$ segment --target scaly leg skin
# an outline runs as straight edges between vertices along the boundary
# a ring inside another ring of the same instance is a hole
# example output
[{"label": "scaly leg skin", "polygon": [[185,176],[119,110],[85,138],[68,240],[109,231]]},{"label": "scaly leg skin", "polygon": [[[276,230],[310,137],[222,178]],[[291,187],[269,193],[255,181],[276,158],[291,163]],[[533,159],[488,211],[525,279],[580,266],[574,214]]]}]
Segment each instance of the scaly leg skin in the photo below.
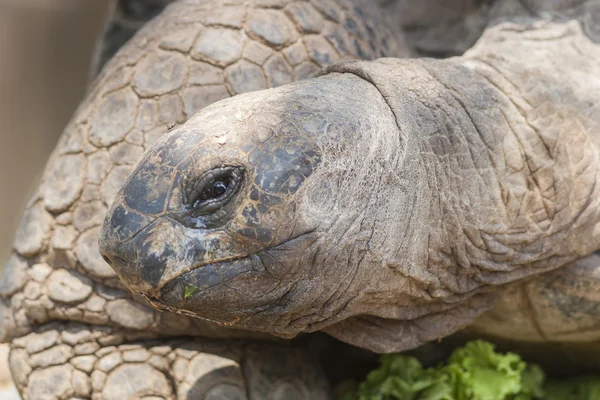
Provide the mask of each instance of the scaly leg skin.
[{"label": "scaly leg skin", "polygon": [[264,399],[283,400],[308,399],[323,400],[331,398],[329,386],[317,362],[305,349],[285,344],[182,338],[184,339],[148,340],[135,333],[125,334],[121,331],[75,323],[58,324],[52,323],[41,327],[35,332],[15,340],[12,344],[10,364],[14,378],[24,400],[89,399],[121,400],[125,399],[238,400]]},{"label": "scaly leg skin", "polygon": [[[37,341],[37,331],[55,322],[52,336],[68,336],[67,321],[85,323],[93,336],[108,331],[111,337],[132,337],[143,334],[145,339],[166,340],[186,336],[189,342],[208,341],[194,337],[236,338],[255,334],[222,328],[198,319],[154,310],[127,291],[98,253],[98,231],[108,207],[144,150],[174,123],[182,123],[202,108],[218,100],[249,91],[276,86],[312,76],[322,67],[346,57],[372,59],[383,56],[402,57],[408,54],[401,35],[385,27],[375,5],[369,0],[344,1],[186,0],[171,5],[139,31],[104,67],[64,133],[46,169],[39,189],[28,206],[15,238],[14,249],[0,281],[0,342],[15,340],[12,367],[23,395],[32,399],[58,399],[72,396],[62,385],[74,379],[86,380],[63,362],[75,356],[79,345],[50,338],[50,348],[43,344],[38,356],[29,358],[25,344],[28,340]],[[284,359],[297,357],[285,350],[271,362],[264,351],[258,352],[267,364],[281,369]],[[53,382],[59,385],[43,397],[28,393]],[[114,343],[101,334],[93,353]],[[101,399],[106,388],[99,385],[93,396]],[[132,344],[134,339],[119,339],[118,343]],[[144,362],[136,367],[150,369],[151,363]],[[272,389],[286,398],[285,389]],[[80,398],[89,398],[81,388]],[[289,379],[297,375],[295,367]]]},{"label": "scaly leg skin", "polygon": [[567,266],[510,289],[494,309],[475,320],[473,324],[458,337],[485,337],[501,344],[503,348],[517,351],[529,359],[543,364],[549,371],[559,374],[571,374],[579,372],[600,371],[598,360],[600,356],[600,254],[594,253]]}]

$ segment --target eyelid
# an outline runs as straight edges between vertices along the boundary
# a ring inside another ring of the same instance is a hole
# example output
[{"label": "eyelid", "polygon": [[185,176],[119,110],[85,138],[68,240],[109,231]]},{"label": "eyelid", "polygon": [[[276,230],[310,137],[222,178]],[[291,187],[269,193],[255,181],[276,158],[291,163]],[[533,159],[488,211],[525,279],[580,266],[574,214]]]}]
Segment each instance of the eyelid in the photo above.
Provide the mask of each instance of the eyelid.
[{"label": "eyelid", "polygon": [[[182,192],[184,205],[190,210],[201,215],[212,213],[227,203],[239,189],[244,175],[245,169],[241,166],[220,166],[204,173],[199,177],[191,181]],[[213,181],[226,177],[231,178],[231,181],[226,191],[219,197],[202,201],[201,207],[194,207],[198,196],[202,193],[207,184]]]}]

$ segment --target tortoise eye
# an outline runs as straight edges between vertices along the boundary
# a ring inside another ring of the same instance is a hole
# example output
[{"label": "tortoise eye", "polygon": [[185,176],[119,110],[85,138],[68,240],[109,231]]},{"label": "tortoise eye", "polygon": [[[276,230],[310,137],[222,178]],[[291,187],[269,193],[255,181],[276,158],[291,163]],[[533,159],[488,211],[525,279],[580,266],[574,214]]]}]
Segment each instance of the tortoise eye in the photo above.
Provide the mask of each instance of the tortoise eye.
[{"label": "tortoise eye", "polygon": [[194,207],[197,207],[201,202],[217,198],[225,194],[231,182],[231,177],[224,177],[219,179],[215,179],[207,183],[202,191],[197,198],[194,204]]},{"label": "tortoise eye", "polygon": [[191,185],[185,196],[184,201],[187,207],[192,212],[193,216],[207,215],[216,211],[224,206],[232,199],[239,189],[243,176],[244,171],[243,167],[237,166],[229,166],[225,167],[220,167],[205,173]]}]

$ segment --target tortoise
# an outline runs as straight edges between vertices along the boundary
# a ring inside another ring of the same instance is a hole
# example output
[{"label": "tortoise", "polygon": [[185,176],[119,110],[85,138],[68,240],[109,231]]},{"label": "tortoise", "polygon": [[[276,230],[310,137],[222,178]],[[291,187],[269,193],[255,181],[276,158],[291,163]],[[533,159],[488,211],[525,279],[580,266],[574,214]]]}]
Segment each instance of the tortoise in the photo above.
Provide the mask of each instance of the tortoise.
[{"label": "tortoise", "polygon": [[[437,338],[443,346],[468,335],[487,336],[532,349],[532,358],[563,351],[581,368],[597,369],[598,240],[595,205],[598,123],[599,1],[549,1],[445,2],[441,14],[425,12],[435,1],[421,3],[356,0],[216,0],[142,1],[119,1],[96,53],[99,72],[49,160],[42,182],[23,218],[0,284],[1,340],[11,343],[10,366],[23,399],[93,398],[270,399],[331,398],[330,384],[372,356],[358,348],[387,352],[421,348],[429,356]],[[313,331],[322,331],[350,345],[343,344]],[[504,221],[493,208],[504,206]]]}]

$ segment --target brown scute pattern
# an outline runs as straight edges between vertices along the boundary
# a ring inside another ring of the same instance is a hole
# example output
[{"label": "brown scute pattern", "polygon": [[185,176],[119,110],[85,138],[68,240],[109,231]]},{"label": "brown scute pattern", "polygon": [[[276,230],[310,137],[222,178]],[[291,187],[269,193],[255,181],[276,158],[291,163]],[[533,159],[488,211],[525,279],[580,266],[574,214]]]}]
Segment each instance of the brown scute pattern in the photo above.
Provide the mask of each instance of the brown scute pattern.
[{"label": "brown scute pattern", "polygon": [[[163,322],[176,319],[143,306],[143,321],[114,315],[128,309],[111,306],[117,302],[134,303],[113,271],[100,257],[97,245],[97,233],[107,208],[145,149],[166,131],[168,125],[182,123],[200,109],[214,102],[243,92],[277,86],[314,75],[321,67],[346,57],[376,58],[382,56],[402,56],[408,53],[395,33],[378,22],[377,8],[369,1],[287,1],[207,1],[187,0],[170,5],[160,17],[147,24],[105,67],[67,128],[47,167],[40,189],[27,211],[16,236],[14,258],[25,264],[19,271],[20,287],[2,292],[4,315],[8,320],[0,330],[0,338],[4,341],[26,333],[36,325],[55,320],[68,320],[158,333],[228,335],[227,330],[180,316],[175,324]],[[16,268],[6,268],[5,275],[17,274]],[[2,281],[13,282],[18,278],[5,276]],[[28,271],[22,279],[22,270]]]},{"label": "brown scute pattern", "polygon": [[[13,341],[9,361],[15,382],[24,400],[45,400],[81,398],[97,400],[117,400],[137,398],[170,400],[179,399],[233,399],[246,400],[250,398],[281,400],[295,398],[322,400],[330,398],[328,385],[317,373],[319,369],[309,355],[300,348],[270,344],[257,345],[231,340],[185,339],[153,340],[142,334],[76,323],[57,324],[51,323]],[[283,350],[290,356],[288,361],[273,362]]]}]

